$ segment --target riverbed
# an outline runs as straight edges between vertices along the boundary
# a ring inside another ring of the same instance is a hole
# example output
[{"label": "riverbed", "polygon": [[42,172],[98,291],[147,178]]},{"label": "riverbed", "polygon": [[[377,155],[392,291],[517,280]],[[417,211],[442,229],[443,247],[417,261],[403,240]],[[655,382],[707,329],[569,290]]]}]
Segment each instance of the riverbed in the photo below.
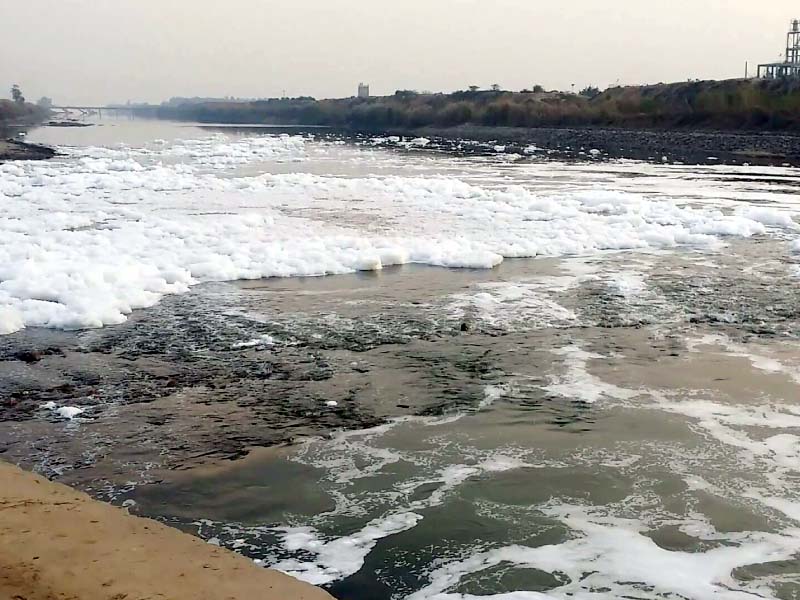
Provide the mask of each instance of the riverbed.
[{"label": "riverbed", "polygon": [[339,138],[320,133],[222,131],[162,122],[112,121],[74,130],[44,128],[30,133],[31,141],[57,145],[62,155],[46,163],[14,162],[0,166],[0,200],[6,205],[0,247],[0,456],[318,585],[340,598],[400,599],[543,598],[795,598],[800,592],[800,500],[796,487],[800,441],[800,252],[796,168],[707,165],[616,160],[588,147],[580,160],[562,160],[535,146],[512,152],[495,143],[473,153],[444,152],[425,138]]}]

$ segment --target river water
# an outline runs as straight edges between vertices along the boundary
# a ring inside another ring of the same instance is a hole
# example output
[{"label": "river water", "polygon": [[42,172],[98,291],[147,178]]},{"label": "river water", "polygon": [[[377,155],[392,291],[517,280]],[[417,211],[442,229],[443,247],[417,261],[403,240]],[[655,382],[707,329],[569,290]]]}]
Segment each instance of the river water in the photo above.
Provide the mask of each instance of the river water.
[{"label": "river water", "polygon": [[[492,144],[467,156],[427,149],[427,140],[329,138],[324,134],[220,131],[163,122],[104,121],[94,128],[36,130],[32,141],[58,144],[66,155],[52,162],[0,165],[0,200],[6,207],[0,244],[0,389],[7,406],[0,428],[3,456],[222,545],[330,590],[336,597],[353,599],[800,598],[800,294],[799,172],[792,168],[679,165],[607,160],[586,148],[585,160],[564,162],[537,147],[515,156]],[[49,348],[34,361],[12,360],[16,351]]]}]

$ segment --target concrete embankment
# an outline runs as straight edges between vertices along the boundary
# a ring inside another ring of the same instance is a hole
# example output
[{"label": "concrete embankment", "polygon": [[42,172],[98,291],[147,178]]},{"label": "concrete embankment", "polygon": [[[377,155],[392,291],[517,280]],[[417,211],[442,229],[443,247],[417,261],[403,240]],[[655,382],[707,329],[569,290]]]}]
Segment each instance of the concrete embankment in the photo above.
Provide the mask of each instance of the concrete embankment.
[{"label": "concrete embankment", "polygon": [[260,568],[247,559],[151,520],[129,515],[123,510],[92,499],[85,494],[0,462],[0,599],[22,600],[332,600],[326,592],[278,572]]}]

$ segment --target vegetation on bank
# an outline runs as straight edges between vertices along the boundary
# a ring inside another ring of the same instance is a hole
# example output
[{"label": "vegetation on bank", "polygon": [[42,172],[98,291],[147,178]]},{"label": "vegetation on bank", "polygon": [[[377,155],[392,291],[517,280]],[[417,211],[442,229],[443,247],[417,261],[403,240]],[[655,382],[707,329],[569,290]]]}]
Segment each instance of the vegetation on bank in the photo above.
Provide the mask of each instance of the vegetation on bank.
[{"label": "vegetation on bank", "polygon": [[725,80],[610,88],[604,91],[588,88],[579,94],[545,91],[539,86],[519,92],[504,91],[495,86],[489,90],[470,89],[449,94],[434,94],[400,90],[388,97],[357,98],[318,100],[308,97],[251,101],[247,102],[223,101],[163,105],[155,110],[159,117],[203,122],[319,125],[370,130],[393,130],[471,125],[495,127],[555,127],[598,126],[647,128],[672,127],[738,129],[800,130],[800,80]]},{"label": "vegetation on bank", "polygon": [[49,100],[44,98],[37,104],[32,104],[27,102],[18,85],[14,85],[11,89],[11,100],[0,99],[0,125],[27,125],[40,123],[48,118],[50,113],[49,106],[42,104],[42,100]]}]

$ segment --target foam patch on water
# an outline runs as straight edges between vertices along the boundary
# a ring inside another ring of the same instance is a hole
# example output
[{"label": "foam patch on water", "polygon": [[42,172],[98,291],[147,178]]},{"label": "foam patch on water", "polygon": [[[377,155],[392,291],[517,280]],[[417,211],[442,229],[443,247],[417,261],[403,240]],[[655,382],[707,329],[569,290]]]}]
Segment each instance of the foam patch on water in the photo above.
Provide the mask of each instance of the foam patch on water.
[{"label": "foam patch on water", "polygon": [[359,571],[367,557],[379,540],[412,529],[424,518],[418,511],[441,505],[449,493],[470,478],[522,467],[526,464],[516,458],[505,456],[495,456],[477,465],[452,465],[445,468],[434,478],[405,482],[401,487],[402,494],[409,496],[419,489],[432,484],[439,484],[426,498],[416,500],[388,514],[371,521],[359,530],[349,535],[330,539],[311,527],[279,528],[283,533],[283,543],[285,550],[313,556],[312,560],[304,559],[286,559],[270,566],[305,581],[317,585],[323,585],[346,577]]},{"label": "foam patch on water", "polygon": [[800,522],[800,496],[797,492],[795,482],[800,470],[800,409],[794,405],[780,404],[746,406],[722,403],[711,400],[682,400],[661,398],[658,403],[659,409],[685,416],[691,420],[696,428],[715,441],[735,449],[738,453],[738,463],[763,474],[768,485],[760,486],[753,483],[742,494],[746,497],[756,500],[765,506],[779,511],[791,519]]},{"label": "foam patch on water", "polygon": [[[605,250],[672,248],[685,245],[715,247],[727,236],[747,237],[768,231],[762,221],[790,226],[773,213],[724,214],[721,210],[692,208],[671,200],[609,190],[538,194],[522,186],[479,185],[449,177],[334,177],[301,173],[244,177],[223,168],[253,161],[301,159],[311,142],[295,136],[256,136],[230,140],[220,137],[140,148],[93,148],[72,150],[72,157],[43,163],[15,162],[0,165],[0,333],[10,333],[28,325],[71,329],[123,323],[132,310],[153,306],[163,295],[186,292],[190,286],[203,281],[337,274],[408,263],[450,267],[493,268],[505,258],[589,254]],[[527,289],[488,290],[485,305],[506,304],[504,294],[530,295]],[[568,317],[547,303],[541,308]]]},{"label": "foam patch on water", "polygon": [[573,345],[553,350],[554,355],[562,356],[566,373],[552,377],[553,382],[549,385],[543,386],[544,390],[561,397],[571,400],[589,403],[594,403],[603,398],[621,400],[628,400],[640,395],[640,391],[625,389],[603,381],[589,372],[588,367],[589,361],[606,358],[601,355],[587,352],[580,345]]},{"label": "foam patch on water", "polygon": [[[790,404],[739,405],[707,399],[694,399],[678,393],[666,396],[651,391],[641,405],[685,417],[692,428],[708,438],[706,448],[732,447],[737,454],[723,462],[715,453],[699,459],[694,468],[723,474],[722,487],[690,472],[687,461],[695,457],[682,456],[679,448],[658,448],[665,453],[654,461],[684,476],[690,498],[696,491],[729,500],[732,495],[761,504],[761,509],[774,512],[789,520],[777,531],[718,531],[702,513],[690,512],[683,518],[652,510],[653,497],[632,495],[615,505],[585,506],[553,501],[529,509],[565,526],[568,532],[562,541],[534,547],[518,544],[462,551],[462,557],[435,561],[427,576],[427,585],[404,598],[408,600],[542,600],[601,597],[724,599],[777,598],[774,586],[783,582],[782,575],[736,576],[737,569],[796,560],[800,547],[800,502],[795,483],[800,467],[800,409]],[[496,582],[498,568],[504,572],[533,569],[553,575],[552,587],[546,591],[519,591],[477,595],[461,591],[465,581]],[[707,542],[698,549],[683,551],[663,547],[650,534],[660,524],[676,525],[686,536]],[[610,466],[633,473],[646,472],[640,456],[617,456]],[[498,509],[508,517],[510,506],[495,507],[490,514],[499,519]],[[600,457],[591,452],[585,459],[588,465],[596,465]],[[638,518],[621,517],[634,507]],[[730,473],[735,470],[749,474],[740,479]],[[763,475],[763,486],[750,473]],[[716,462],[714,470],[703,463],[710,460]],[[565,354],[578,355],[575,349],[567,349]],[[786,582],[797,582],[787,574]]]},{"label": "foam patch on water", "polygon": [[54,401],[50,401],[40,406],[44,410],[48,410],[59,417],[70,421],[75,419],[86,412],[86,409],[74,406],[58,406]]},{"label": "foam patch on water", "polygon": [[511,386],[505,384],[501,385],[487,385],[484,390],[484,398],[478,403],[478,411],[489,407],[502,398],[508,395],[511,391]]},{"label": "foam patch on water", "polygon": [[63,148],[62,152],[79,159],[88,170],[99,173],[109,170],[128,171],[144,171],[149,162],[161,161],[178,164],[175,169],[184,173],[210,169],[228,169],[259,161],[298,162],[307,158],[307,138],[296,135],[288,135],[233,137],[220,133],[198,138],[180,139],[172,141],[158,140],[146,146],[134,147],[121,144],[113,147]]},{"label": "foam patch on water", "polygon": [[768,207],[756,206],[749,206],[738,211],[738,213],[746,218],[756,221],[768,226],[792,230],[796,230],[800,227],[794,219],[795,213]]},{"label": "foam patch on water", "polygon": [[636,272],[625,271],[614,274],[610,278],[610,286],[620,295],[629,300],[643,295],[648,291],[648,287],[642,274]]},{"label": "foam patch on water", "polygon": [[275,341],[273,337],[268,335],[262,335],[255,338],[245,341],[234,343],[232,346],[233,349],[242,349],[262,347],[271,346],[275,344]]},{"label": "foam patch on water", "polygon": [[[680,597],[700,600],[709,599],[741,600],[754,597],[759,590],[745,587],[731,575],[735,569],[762,562],[766,558],[772,561],[789,560],[800,548],[799,530],[788,531],[785,535],[769,534],[748,534],[735,545],[722,545],[704,552],[685,552],[665,550],[644,534],[640,522],[591,513],[583,507],[562,505],[542,511],[545,515],[557,519],[569,527],[574,538],[561,543],[536,547],[509,546],[478,553],[462,561],[446,564],[430,573],[430,583],[424,588],[408,596],[406,600],[475,600],[482,598],[509,600],[539,600],[598,597],[616,598],[627,597]],[[500,565],[539,570],[566,576],[569,582],[546,592],[521,591],[502,594],[476,596],[471,594],[449,593],[464,577]]]},{"label": "foam patch on water", "polygon": [[[314,440],[305,445],[295,456],[295,460],[323,469],[325,479],[337,485],[348,485],[358,480],[374,476],[389,466],[404,461],[413,464],[416,460],[414,453],[403,452],[384,446],[377,443],[389,433],[398,428],[420,426],[426,428],[435,428],[451,425],[466,417],[488,409],[497,402],[513,392],[514,387],[508,383],[484,385],[483,394],[474,409],[461,410],[440,416],[419,416],[409,415],[392,419],[385,423],[368,429],[338,432],[332,439],[322,442]],[[353,507],[337,506],[337,512],[343,512]]]},{"label": "foam patch on water", "polygon": [[69,420],[72,420],[84,413],[86,410],[79,407],[69,406],[65,406],[56,409],[55,412],[59,417]]},{"label": "foam patch on water", "polygon": [[697,352],[699,347],[716,346],[722,348],[726,355],[748,359],[754,368],[767,373],[784,375],[800,385],[800,367],[786,364],[773,357],[754,352],[745,345],[736,343],[726,336],[722,335],[707,335],[700,338],[688,340],[686,345],[690,351]]},{"label": "foam patch on water", "polygon": [[295,162],[303,160],[306,156],[306,141],[303,137],[286,135],[249,137],[232,139],[222,134],[218,134],[207,138],[183,140],[169,146],[158,153],[168,157],[177,158],[188,163],[205,167],[224,168],[260,161]]},{"label": "foam patch on water", "polygon": [[[528,329],[550,327],[561,327],[575,324],[577,316],[573,311],[565,308],[549,297],[548,280],[534,283],[522,282],[497,282],[478,284],[478,292],[451,296],[451,303],[446,308],[449,318],[458,321],[476,321],[482,325],[507,330],[523,328]],[[560,282],[561,278],[552,278]]]}]

